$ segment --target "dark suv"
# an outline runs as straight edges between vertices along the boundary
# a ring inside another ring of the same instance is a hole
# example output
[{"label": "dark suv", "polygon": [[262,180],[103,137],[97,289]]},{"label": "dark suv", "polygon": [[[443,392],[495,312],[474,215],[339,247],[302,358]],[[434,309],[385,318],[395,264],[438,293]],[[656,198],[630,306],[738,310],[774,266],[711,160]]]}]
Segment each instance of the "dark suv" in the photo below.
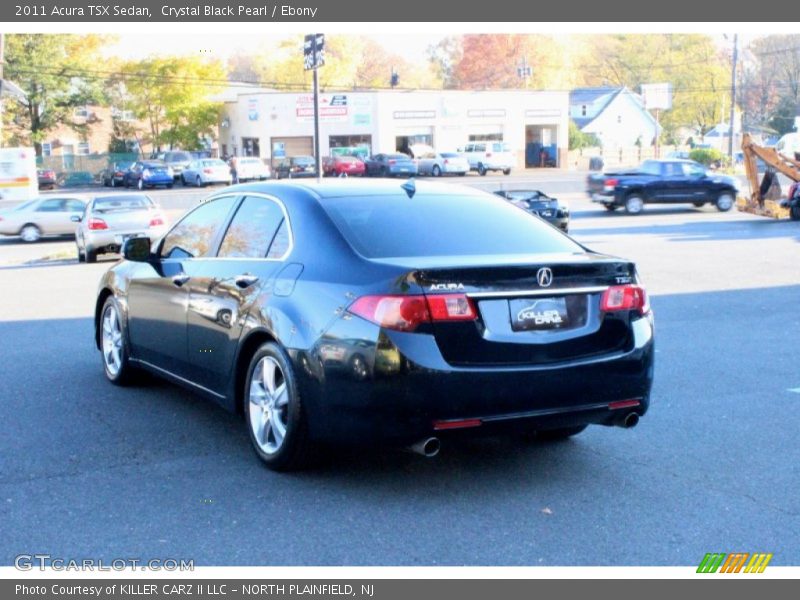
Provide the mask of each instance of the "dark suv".
[{"label": "dark suv", "polygon": [[194,159],[191,153],[186,151],[169,151],[157,153],[154,158],[164,161],[167,165],[172,168],[174,180],[178,181],[181,177],[183,170],[188,167],[189,163]]}]

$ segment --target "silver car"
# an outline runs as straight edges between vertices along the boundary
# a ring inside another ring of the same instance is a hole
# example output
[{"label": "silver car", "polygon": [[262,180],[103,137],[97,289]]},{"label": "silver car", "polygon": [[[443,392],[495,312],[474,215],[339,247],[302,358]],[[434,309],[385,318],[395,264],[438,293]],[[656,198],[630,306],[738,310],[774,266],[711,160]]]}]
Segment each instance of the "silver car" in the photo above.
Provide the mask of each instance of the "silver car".
[{"label": "silver car", "polygon": [[216,184],[220,183],[230,185],[232,181],[232,177],[230,168],[225,162],[220,159],[205,158],[191,161],[181,174],[181,178],[183,185],[195,185],[199,187],[211,184]]},{"label": "silver car", "polygon": [[33,199],[6,210],[0,209],[0,235],[19,236],[24,242],[36,242],[44,236],[63,235],[72,235],[77,229],[72,217],[79,216],[84,212],[86,201],[78,197],[56,196],[48,196]]},{"label": "silver car", "polygon": [[84,215],[72,218],[79,224],[75,233],[79,262],[96,263],[98,254],[119,252],[125,241],[132,237],[147,237],[156,240],[167,232],[168,224],[166,216],[150,197],[144,194],[125,193],[96,196],[87,206]]},{"label": "silver car", "polygon": [[426,175],[439,176],[449,174],[464,176],[470,169],[468,160],[455,152],[446,152],[438,153],[434,152],[425,154],[419,157],[418,162],[418,175]]}]

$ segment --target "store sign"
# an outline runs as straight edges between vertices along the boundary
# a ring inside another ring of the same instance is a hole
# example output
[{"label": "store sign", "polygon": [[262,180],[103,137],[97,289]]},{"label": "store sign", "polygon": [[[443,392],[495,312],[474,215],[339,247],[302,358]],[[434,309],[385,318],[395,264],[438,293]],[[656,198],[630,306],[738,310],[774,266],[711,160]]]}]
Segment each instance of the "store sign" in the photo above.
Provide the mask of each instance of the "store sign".
[{"label": "store sign", "polygon": [[258,102],[257,98],[249,98],[248,101],[248,119],[251,121],[257,121],[259,118],[258,106]]},{"label": "store sign", "polygon": [[655,84],[641,84],[642,97],[644,102],[645,109],[650,110],[669,110],[672,106],[672,101],[671,84],[667,83],[659,83]]},{"label": "store sign", "polygon": [[467,116],[471,118],[501,117],[506,117],[506,109],[475,109],[473,110],[468,110]]},{"label": "store sign", "polygon": [[435,118],[436,114],[435,111],[416,110],[414,111],[396,111],[392,114],[394,119],[424,119]]},{"label": "store sign", "polygon": [[[321,94],[319,102],[319,113],[321,122],[346,122],[349,118],[348,96],[345,94]],[[309,94],[298,96],[296,102],[296,117],[299,122],[312,122],[314,118],[314,96]]]}]

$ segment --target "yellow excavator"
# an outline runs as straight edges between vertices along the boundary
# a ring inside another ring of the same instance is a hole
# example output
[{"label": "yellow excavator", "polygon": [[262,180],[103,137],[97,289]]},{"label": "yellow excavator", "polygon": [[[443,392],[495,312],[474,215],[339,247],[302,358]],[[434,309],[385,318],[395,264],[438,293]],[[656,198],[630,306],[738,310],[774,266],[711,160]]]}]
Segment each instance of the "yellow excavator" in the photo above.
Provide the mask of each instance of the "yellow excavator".
[{"label": "yellow excavator", "polygon": [[[741,197],[737,199],[737,209],[743,212],[775,218],[786,218],[787,216],[793,220],[800,220],[800,193],[795,192],[800,181],[800,161],[786,156],[773,149],[757,145],[752,140],[750,134],[744,133],[742,143],[744,166],[751,192],[749,197]],[[781,173],[794,182],[789,191],[788,198],[783,199],[777,173]],[[767,168],[760,183],[758,177],[758,159],[764,162]]]}]

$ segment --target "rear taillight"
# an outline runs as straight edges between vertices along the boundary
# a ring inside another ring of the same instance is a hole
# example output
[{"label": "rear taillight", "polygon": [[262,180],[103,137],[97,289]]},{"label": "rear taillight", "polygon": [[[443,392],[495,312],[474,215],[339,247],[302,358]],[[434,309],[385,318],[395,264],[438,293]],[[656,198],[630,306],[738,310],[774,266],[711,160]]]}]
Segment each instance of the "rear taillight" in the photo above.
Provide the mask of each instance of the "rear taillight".
[{"label": "rear taillight", "polygon": [[604,188],[608,190],[612,190],[617,186],[619,182],[618,180],[613,178],[609,178],[604,181]]},{"label": "rear taillight", "polygon": [[476,312],[471,300],[463,294],[450,294],[429,296],[417,295],[393,296],[364,296],[355,301],[349,308],[349,312],[388,329],[403,331],[413,331],[421,324],[429,322],[475,320]]},{"label": "rear taillight", "polygon": [[487,152],[485,156],[488,158],[492,157],[492,153],[491,152]]},{"label": "rear taillight", "polygon": [[642,315],[646,314],[650,311],[649,303],[645,289],[637,285],[625,285],[621,286],[613,286],[607,289],[603,294],[601,300],[601,310],[605,312],[636,310]]},{"label": "rear taillight", "polygon": [[210,168],[205,168],[204,167],[203,172],[207,174],[212,174],[213,172],[214,171]]},{"label": "rear taillight", "polygon": [[389,160],[388,163],[390,165],[395,165],[397,161],[392,159],[393,160]]},{"label": "rear taillight", "polygon": [[150,219],[149,227],[152,227],[163,226],[165,223],[162,216],[155,216]]},{"label": "rear taillight", "polygon": [[106,222],[102,219],[94,217],[88,218],[87,226],[89,230],[107,230],[108,228]]},{"label": "rear taillight", "polygon": [[443,164],[447,165],[448,163],[449,165],[449,160],[447,159],[446,158],[443,162]]}]

